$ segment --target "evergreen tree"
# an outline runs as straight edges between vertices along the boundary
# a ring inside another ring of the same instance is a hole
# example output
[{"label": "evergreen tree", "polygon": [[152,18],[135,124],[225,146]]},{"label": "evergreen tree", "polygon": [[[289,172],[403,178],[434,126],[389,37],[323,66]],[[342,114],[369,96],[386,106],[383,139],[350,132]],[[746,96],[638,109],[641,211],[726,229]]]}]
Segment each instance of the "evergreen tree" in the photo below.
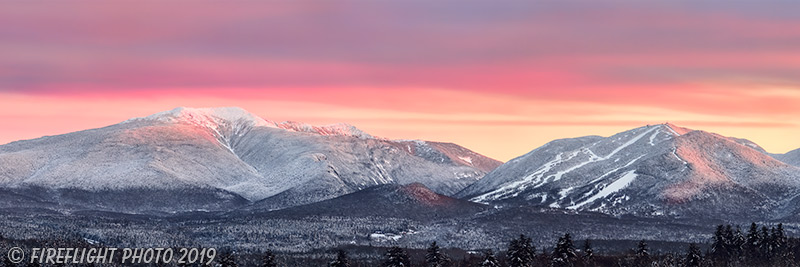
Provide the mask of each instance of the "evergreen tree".
[{"label": "evergreen tree", "polygon": [[593,260],[594,256],[594,251],[592,247],[589,239],[584,240],[583,251],[583,260],[585,265],[590,265]]},{"label": "evergreen tree", "polygon": [[389,249],[386,254],[386,260],[382,266],[389,267],[405,267],[410,266],[410,261],[407,252],[403,249],[396,246]]},{"label": "evergreen tree", "polygon": [[262,261],[262,267],[277,267],[276,258],[275,260],[275,255],[271,250],[267,250],[264,254]]},{"label": "evergreen tree", "polygon": [[425,258],[427,266],[432,267],[438,267],[445,266],[449,262],[449,258],[443,254],[440,248],[434,240],[431,244],[427,250],[427,253]]},{"label": "evergreen tree", "polygon": [[781,243],[786,243],[787,241],[787,239],[784,228],[782,223],[779,223],[777,226],[776,231],[778,238]]},{"label": "evergreen tree", "polygon": [[480,265],[480,267],[496,267],[500,266],[499,263],[496,258],[493,251],[490,249],[484,252],[484,257]]},{"label": "evergreen tree", "polygon": [[234,253],[233,251],[228,251],[226,250],[221,252],[219,260],[217,266],[222,267],[235,267],[239,266],[236,263]]},{"label": "evergreen tree", "polygon": [[775,229],[773,240],[774,238],[776,246],[775,256],[778,261],[774,262],[778,265],[787,266],[793,265],[796,266],[794,251],[796,251],[796,239],[790,243],[790,239],[786,235],[782,223],[779,223]]},{"label": "evergreen tree", "polygon": [[732,228],[732,225],[729,224],[725,226],[725,229],[723,233],[723,238],[724,244],[729,253],[732,252],[732,247],[734,244],[734,232]]},{"label": "evergreen tree", "polygon": [[759,233],[757,224],[753,222],[750,227],[747,234],[746,239],[744,246],[744,255],[749,263],[755,263],[760,259],[760,255],[761,237]]},{"label": "evergreen tree", "polygon": [[684,265],[687,267],[700,267],[703,260],[703,257],[699,247],[693,243],[689,246],[686,257],[684,261]]},{"label": "evergreen tree", "polygon": [[339,249],[341,250],[338,250],[336,259],[331,262],[330,262],[329,266],[332,267],[351,267],[348,256],[346,252],[346,251]]},{"label": "evergreen tree", "polygon": [[785,234],[782,223],[778,223],[777,228],[772,229],[771,237],[773,254],[776,257],[783,257],[785,253],[788,249],[788,240]]},{"label": "evergreen tree", "polygon": [[533,261],[535,254],[535,249],[532,244],[531,245],[532,240],[524,235],[520,235],[519,239],[512,239],[509,245],[507,253],[507,261],[510,267],[527,267],[532,266]]},{"label": "evergreen tree", "polygon": [[738,259],[742,257],[743,257],[744,253],[743,249],[744,249],[746,242],[746,240],[739,226],[737,226],[735,231],[733,235],[733,256]]},{"label": "evergreen tree", "polygon": [[712,239],[711,252],[715,257],[721,257],[724,253],[724,231],[723,224],[722,226],[721,224],[717,226]]},{"label": "evergreen tree", "polygon": [[730,261],[735,258],[736,245],[734,240],[735,236],[731,225],[718,225],[716,229],[713,237],[713,241],[709,253],[709,257],[713,260],[720,265],[727,266]]},{"label": "evergreen tree", "polygon": [[649,257],[650,253],[649,254],[649,249],[648,245],[645,240],[640,240],[640,241],[637,246],[636,255],[638,257]]},{"label": "evergreen tree", "polygon": [[570,234],[566,233],[565,235],[559,238],[554,250],[552,257],[552,264],[555,266],[568,266],[577,256]]},{"label": "evergreen tree", "polygon": [[768,262],[771,258],[772,254],[772,246],[773,244],[769,230],[766,226],[762,226],[760,233],[760,240],[761,240],[759,248],[759,252],[762,260],[767,260]]},{"label": "evergreen tree", "polygon": [[647,265],[650,261],[650,254],[648,245],[645,240],[640,240],[640,241],[637,245],[637,247],[634,260],[637,266],[642,266]]}]

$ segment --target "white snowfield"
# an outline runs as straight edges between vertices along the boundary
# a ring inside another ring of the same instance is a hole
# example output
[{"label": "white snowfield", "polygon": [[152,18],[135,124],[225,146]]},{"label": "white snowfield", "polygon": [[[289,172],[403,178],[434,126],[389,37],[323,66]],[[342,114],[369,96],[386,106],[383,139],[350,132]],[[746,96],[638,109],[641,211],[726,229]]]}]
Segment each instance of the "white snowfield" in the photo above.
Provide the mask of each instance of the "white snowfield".
[{"label": "white snowfield", "polygon": [[294,122],[277,123],[263,119],[239,108],[179,108],[140,118],[134,118],[112,126],[67,134],[15,142],[0,146],[0,187],[20,188],[30,186],[92,190],[119,190],[133,188],[163,189],[208,188],[234,193],[251,201],[270,199],[270,207],[277,208],[305,204],[342,195],[375,185],[390,183],[408,184],[419,182],[439,193],[454,194],[483,176],[485,172],[469,164],[462,164],[463,159],[495,161],[456,145],[440,145],[430,142],[393,141],[374,137],[350,125],[344,124],[317,126]]},{"label": "white snowfield", "polygon": [[[578,138],[555,140],[499,167],[458,194],[473,201],[490,204],[513,205],[535,205],[547,207],[598,211],[614,214],[644,212],[651,214],[664,214],[666,205],[691,201],[728,201],[711,199],[729,196],[772,203],[788,203],[788,200],[800,195],[800,169],[777,161],[752,142],[743,139],[729,138],[710,133],[683,128],[670,124],[660,124],[637,128],[608,137],[591,136]],[[716,193],[715,190],[730,190],[727,194]],[[738,204],[743,200],[736,200],[725,204]]]},{"label": "white snowfield", "polygon": [[636,178],[635,169],[627,172],[621,177],[613,182],[604,187],[601,191],[585,200],[577,204],[567,207],[570,209],[576,209],[581,207],[596,200],[607,197],[613,193],[615,193],[623,189],[629,185]]}]

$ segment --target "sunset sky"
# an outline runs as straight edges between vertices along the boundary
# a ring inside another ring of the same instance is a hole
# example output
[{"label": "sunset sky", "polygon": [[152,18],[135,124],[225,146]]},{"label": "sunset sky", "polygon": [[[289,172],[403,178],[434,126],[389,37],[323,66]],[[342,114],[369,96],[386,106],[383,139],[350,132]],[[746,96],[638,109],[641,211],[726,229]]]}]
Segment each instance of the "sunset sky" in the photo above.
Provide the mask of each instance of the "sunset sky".
[{"label": "sunset sky", "polygon": [[773,153],[783,153],[800,147],[800,1],[771,1],[582,1],[413,1],[72,1],[2,1],[0,11],[0,143],[105,126],[181,106],[194,107],[239,106],[271,121],[293,120],[316,124],[347,122],[374,135],[396,139],[421,139],[454,142],[504,162],[554,139],[590,135],[608,135],[639,126],[668,122],[682,126],[750,139]]}]

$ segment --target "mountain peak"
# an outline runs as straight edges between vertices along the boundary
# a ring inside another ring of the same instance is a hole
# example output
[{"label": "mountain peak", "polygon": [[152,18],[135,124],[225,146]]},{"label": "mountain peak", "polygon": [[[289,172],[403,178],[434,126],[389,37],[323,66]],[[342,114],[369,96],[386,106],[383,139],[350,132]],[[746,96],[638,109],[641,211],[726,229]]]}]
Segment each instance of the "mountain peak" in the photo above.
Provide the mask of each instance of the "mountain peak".
[{"label": "mountain peak", "polygon": [[359,129],[352,125],[345,123],[340,123],[322,126],[315,126],[304,123],[292,121],[287,121],[277,124],[277,127],[288,130],[299,132],[313,133],[326,136],[331,135],[347,136],[365,139],[373,139],[373,136]]},{"label": "mountain peak", "polygon": [[289,121],[278,123],[266,120],[241,108],[236,107],[199,108],[180,107],[170,110],[157,113],[150,116],[130,119],[122,123],[138,121],[153,121],[174,123],[181,122],[204,126],[215,129],[221,124],[243,125],[244,126],[278,128],[290,131],[310,133],[327,136],[332,135],[355,137],[365,139],[373,139],[373,136],[347,123],[340,123],[322,126],[316,126],[301,122]]},{"label": "mountain peak", "polygon": [[186,122],[199,125],[210,126],[226,121],[230,123],[243,123],[252,126],[275,127],[275,124],[267,121],[241,108],[235,107],[199,108],[179,107],[168,111],[161,112],[142,118],[136,118],[125,121],[126,122],[145,120],[167,122]]},{"label": "mountain peak", "polygon": [[662,124],[666,129],[670,131],[676,135],[683,135],[689,132],[691,132],[694,130],[687,128],[681,127],[669,122],[665,122],[667,123]]}]

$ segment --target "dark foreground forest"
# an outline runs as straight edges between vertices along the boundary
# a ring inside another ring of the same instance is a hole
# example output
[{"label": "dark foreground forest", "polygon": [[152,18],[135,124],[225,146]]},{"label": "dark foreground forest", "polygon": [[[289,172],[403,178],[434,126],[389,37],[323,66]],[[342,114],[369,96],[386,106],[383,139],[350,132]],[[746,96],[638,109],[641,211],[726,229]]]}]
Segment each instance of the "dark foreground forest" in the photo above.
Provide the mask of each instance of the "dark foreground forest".
[{"label": "dark foreground forest", "polygon": [[[800,251],[800,239],[787,236],[782,225],[769,226],[752,223],[747,229],[730,225],[718,225],[709,243],[685,244],[684,253],[662,251],[675,251],[679,243],[666,244],[667,249],[653,249],[650,244],[658,241],[640,240],[626,251],[606,252],[595,249],[594,242],[608,242],[601,240],[574,240],[568,232],[554,241],[552,247],[536,247],[531,237],[521,235],[509,241],[503,251],[484,250],[480,251],[468,251],[456,248],[442,248],[435,241],[426,249],[409,249],[398,247],[349,246],[300,253],[265,250],[236,251],[229,248],[218,248],[219,252],[211,265],[224,267],[237,266],[332,266],[336,267],[355,266],[442,266],[508,266],[512,267],[543,266],[751,266],[800,266],[800,259],[795,257]],[[102,247],[92,244],[89,239],[72,237],[44,240],[35,239],[21,240],[6,238],[0,235],[0,247],[4,253],[13,247],[20,247],[28,251],[36,247],[74,247],[79,248]],[[13,264],[5,256],[0,266],[41,266],[37,263]],[[178,266],[209,266],[196,264]],[[111,266],[99,264],[90,266]]]}]

